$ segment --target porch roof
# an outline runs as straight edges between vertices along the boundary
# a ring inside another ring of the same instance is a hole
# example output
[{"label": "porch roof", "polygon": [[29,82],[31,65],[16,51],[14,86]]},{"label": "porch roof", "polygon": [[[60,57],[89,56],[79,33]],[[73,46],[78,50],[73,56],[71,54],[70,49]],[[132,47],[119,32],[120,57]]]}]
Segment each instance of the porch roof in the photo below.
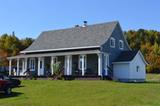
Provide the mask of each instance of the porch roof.
[{"label": "porch roof", "polygon": [[6,59],[11,59],[24,58],[38,57],[44,57],[57,56],[73,55],[86,54],[93,54],[102,53],[98,50],[90,50],[86,51],[77,51],[65,52],[51,53],[47,53],[33,54],[22,54],[15,56],[9,57]]}]

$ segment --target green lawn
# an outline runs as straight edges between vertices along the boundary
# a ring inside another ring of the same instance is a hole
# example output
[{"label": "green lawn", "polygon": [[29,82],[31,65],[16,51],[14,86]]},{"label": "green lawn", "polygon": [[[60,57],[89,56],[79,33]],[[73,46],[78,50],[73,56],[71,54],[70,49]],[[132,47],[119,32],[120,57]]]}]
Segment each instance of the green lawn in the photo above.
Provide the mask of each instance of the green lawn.
[{"label": "green lawn", "polygon": [[[148,83],[122,83],[110,81],[80,81],[76,80],[70,81],[63,81],[41,80],[23,80],[21,84],[25,87],[21,87],[13,89],[13,96],[9,97],[3,97],[1,94],[0,99],[0,106],[160,106],[160,83],[156,81],[159,80],[160,76],[154,75],[147,75],[147,77],[149,81]],[[158,79],[154,79],[155,76]]]}]

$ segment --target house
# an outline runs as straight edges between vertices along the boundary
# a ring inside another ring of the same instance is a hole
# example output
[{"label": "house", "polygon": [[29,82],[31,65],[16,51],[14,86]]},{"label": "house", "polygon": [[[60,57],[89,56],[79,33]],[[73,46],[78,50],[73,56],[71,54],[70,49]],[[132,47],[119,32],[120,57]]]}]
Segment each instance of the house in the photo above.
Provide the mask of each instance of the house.
[{"label": "house", "polygon": [[[74,76],[76,77],[81,76],[87,77],[88,76],[106,76],[112,78],[119,77],[118,73],[116,75],[112,75],[121,70],[121,73],[127,73],[133,69],[131,68],[125,69],[121,68],[122,63],[117,63],[119,58],[121,58],[121,54],[127,51],[132,53],[132,52],[125,38],[122,30],[118,21],[97,24],[91,25],[87,25],[87,22],[85,21],[83,26],[76,25],[75,27],[66,29],[46,31],[42,32],[38,38],[27,48],[25,50],[21,51],[19,55],[11,57],[8,57],[9,61],[9,75],[25,76],[24,72],[28,69],[34,74],[36,74],[39,76],[46,76],[48,72],[54,73],[54,69],[52,68],[52,64],[59,62],[64,66],[64,76]],[[14,74],[12,71],[12,60],[17,60],[17,67]],[[137,58],[131,59],[137,62],[142,61],[147,65],[142,55],[140,56],[143,58]],[[139,65],[140,69],[145,73],[145,67],[141,68],[141,65]],[[143,77],[134,79],[134,80],[145,79],[145,74]],[[127,54],[125,58],[130,58],[130,54]],[[129,64],[134,64],[134,62],[130,62]]]}]

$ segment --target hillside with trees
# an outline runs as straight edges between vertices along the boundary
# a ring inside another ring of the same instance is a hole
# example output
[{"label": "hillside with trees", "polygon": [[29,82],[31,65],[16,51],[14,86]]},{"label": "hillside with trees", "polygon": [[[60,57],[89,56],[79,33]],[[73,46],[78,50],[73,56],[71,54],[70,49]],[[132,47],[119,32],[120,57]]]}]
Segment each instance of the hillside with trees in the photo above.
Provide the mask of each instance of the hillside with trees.
[{"label": "hillside with trees", "polygon": [[136,31],[134,30],[130,30],[126,32],[124,32],[126,36],[128,42],[132,50],[141,50],[141,51],[143,54],[145,58],[149,64],[147,67],[147,72],[158,73],[160,73],[160,32],[153,30],[148,30],[140,29]]}]

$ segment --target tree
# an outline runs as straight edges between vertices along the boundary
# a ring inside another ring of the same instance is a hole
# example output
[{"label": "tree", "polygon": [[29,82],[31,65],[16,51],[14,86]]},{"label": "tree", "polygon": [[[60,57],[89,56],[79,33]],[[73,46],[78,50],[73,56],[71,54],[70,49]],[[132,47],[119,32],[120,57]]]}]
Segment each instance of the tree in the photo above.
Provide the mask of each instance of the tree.
[{"label": "tree", "polygon": [[20,40],[21,44],[21,50],[24,50],[25,49],[33,43],[34,39],[30,38],[27,37],[27,38]]},{"label": "tree", "polygon": [[11,34],[13,35],[4,34],[0,36],[0,66],[8,66],[8,62],[7,57],[11,56],[15,56],[15,55],[19,54],[20,51],[28,47],[34,40],[31,38],[27,38],[20,40],[15,36],[15,33]]},{"label": "tree", "polygon": [[153,47],[153,51],[154,55],[160,55],[160,50],[159,46],[157,42],[156,41]]}]

